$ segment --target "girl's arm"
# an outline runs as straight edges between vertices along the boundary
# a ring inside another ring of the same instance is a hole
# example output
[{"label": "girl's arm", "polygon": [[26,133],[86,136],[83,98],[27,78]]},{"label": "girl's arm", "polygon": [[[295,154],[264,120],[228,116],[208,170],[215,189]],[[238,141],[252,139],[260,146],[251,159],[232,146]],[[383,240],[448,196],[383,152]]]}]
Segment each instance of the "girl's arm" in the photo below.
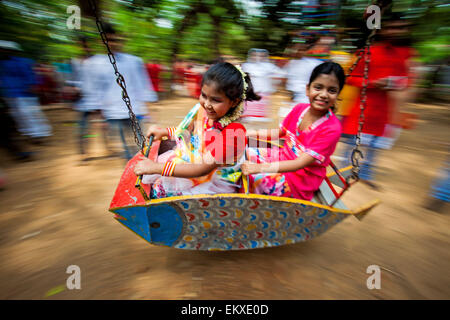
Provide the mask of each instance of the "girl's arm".
[{"label": "girl's arm", "polygon": [[[200,177],[206,175],[219,166],[215,162],[211,161],[209,163],[205,162],[200,164],[193,164],[189,163],[183,164],[177,164],[173,172],[173,177],[189,178],[193,178]],[[142,157],[142,161],[138,162],[135,167],[133,172],[137,175],[148,174],[161,174],[164,168],[165,163],[158,163],[146,158]]]},{"label": "girl's arm", "polygon": [[263,140],[276,140],[281,137],[285,135],[285,132],[279,128],[275,129],[267,129],[251,130],[247,130],[247,137],[252,138]]},{"label": "girl's arm", "polygon": [[155,125],[151,125],[147,131],[146,136],[148,138],[152,135],[154,136],[154,140],[160,140],[164,137],[170,136],[167,128],[163,128]]},{"label": "girl's arm", "polygon": [[294,172],[310,165],[316,160],[315,158],[306,153],[302,153],[297,159],[277,162],[255,164],[257,163],[245,163],[241,166],[243,174],[246,175],[258,173],[277,173]]}]

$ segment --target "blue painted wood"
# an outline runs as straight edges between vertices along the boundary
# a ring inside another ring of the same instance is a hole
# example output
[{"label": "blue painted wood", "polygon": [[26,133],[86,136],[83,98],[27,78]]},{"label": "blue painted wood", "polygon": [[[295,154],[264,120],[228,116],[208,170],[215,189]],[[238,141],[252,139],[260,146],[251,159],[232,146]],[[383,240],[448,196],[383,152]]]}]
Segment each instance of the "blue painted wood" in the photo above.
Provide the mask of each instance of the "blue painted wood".
[{"label": "blue painted wood", "polygon": [[149,206],[148,211],[148,219],[150,227],[151,235],[152,240],[154,244],[160,245],[171,246],[180,238],[183,232],[184,221],[181,215],[174,207],[169,204],[158,204]]},{"label": "blue painted wood", "polygon": [[113,211],[121,216],[126,220],[118,219],[119,222],[149,242],[153,242],[152,241],[147,213],[147,207],[143,206],[138,206],[134,207],[119,208]]}]

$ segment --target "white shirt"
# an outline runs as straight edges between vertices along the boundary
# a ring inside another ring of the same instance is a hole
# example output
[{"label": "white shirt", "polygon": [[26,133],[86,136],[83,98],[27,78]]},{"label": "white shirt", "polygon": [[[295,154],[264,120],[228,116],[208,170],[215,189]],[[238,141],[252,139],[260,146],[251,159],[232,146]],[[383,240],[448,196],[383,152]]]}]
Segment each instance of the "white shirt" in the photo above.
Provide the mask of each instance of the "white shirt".
[{"label": "white shirt", "polygon": [[247,62],[242,65],[243,71],[249,73],[254,90],[256,93],[269,94],[273,93],[275,90],[273,84],[273,78],[284,78],[286,75],[284,70],[269,62]]},{"label": "white shirt", "polygon": [[[83,65],[84,79],[82,86],[88,94],[84,103],[86,108],[93,108],[102,109],[103,116],[107,119],[125,119],[129,118],[128,109],[125,103],[122,99],[122,90],[117,83],[113,68],[107,55],[96,55],[86,60]],[[143,115],[147,113],[145,102],[154,102],[158,99],[141,58],[132,55],[123,53],[115,53],[116,64],[119,71],[124,78],[126,86],[126,90],[130,100],[133,111],[136,115]]]},{"label": "white shirt", "polygon": [[82,59],[77,58],[73,58],[72,60],[71,58],[71,74],[70,79],[66,82],[70,85],[79,88],[81,87],[81,71],[84,60]]},{"label": "white shirt", "polygon": [[309,103],[309,99],[306,95],[306,86],[309,82],[310,77],[312,72],[315,67],[323,62],[323,61],[313,58],[305,57],[299,60],[291,60],[284,68],[287,74],[286,89],[294,93],[294,101],[297,103]]},{"label": "white shirt", "polygon": [[73,72],[73,84],[79,88],[81,92],[81,96],[80,100],[76,102],[75,109],[79,111],[86,112],[102,109],[102,106],[100,101],[99,86],[100,84],[97,79],[96,70],[94,67],[96,66],[100,56],[94,56],[85,60],[77,59],[72,61],[74,67]]}]

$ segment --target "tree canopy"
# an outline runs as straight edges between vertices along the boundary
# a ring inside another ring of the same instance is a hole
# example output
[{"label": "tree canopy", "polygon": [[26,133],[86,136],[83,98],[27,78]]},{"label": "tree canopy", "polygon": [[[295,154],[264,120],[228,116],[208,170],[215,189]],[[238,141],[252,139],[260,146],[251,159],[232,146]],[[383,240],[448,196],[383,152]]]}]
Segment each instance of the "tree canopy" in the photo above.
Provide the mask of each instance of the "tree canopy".
[{"label": "tree canopy", "polygon": [[[266,48],[272,54],[282,54],[292,40],[294,31],[302,29],[327,25],[327,28],[353,28],[357,30],[364,27],[363,13],[368,1],[362,0],[322,1],[316,0],[302,1],[286,0],[136,0],[96,0],[103,21],[111,22],[126,38],[125,50],[141,57],[146,61],[156,59],[169,64],[176,57],[208,63],[219,55],[232,55],[243,58],[251,47]],[[38,60],[54,62],[69,59],[81,53],[77,38],[81,35],[88,37],[90,46],[98,53],[104,52],[94,20],[88,13],[89,0],[44,0],[37,2],[30,0],[11,0],[0,2],[0,17],[2,24],[0,39],[19,42],[26,54]],[[402,12],[415,23],[411,37],[424,63],[447,58],[450,39],[450,5],[444,1],[422,0],[401,0],[393,2],[391,10]],[[80,30],[69,29],[66,22],[71,15],[66,8],[76,5],[82,9]],[[356,32],[353,36],[361,36],[364,32]]]}]

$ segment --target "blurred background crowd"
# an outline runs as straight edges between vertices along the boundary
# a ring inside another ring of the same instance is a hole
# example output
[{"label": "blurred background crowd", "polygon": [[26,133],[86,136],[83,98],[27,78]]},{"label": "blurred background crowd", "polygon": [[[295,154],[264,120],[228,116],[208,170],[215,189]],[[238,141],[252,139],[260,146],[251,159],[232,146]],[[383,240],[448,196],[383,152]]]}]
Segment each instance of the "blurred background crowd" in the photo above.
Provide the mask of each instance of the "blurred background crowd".
[{"label": "blurred background crowd", "polygon": [[[304,91],[312,69],[323,61],[330,60],[338,62],[348,71],[362,49],[371,30],[367,29],[367,0],[307,1],[278,0],[262,1],[252,0],[178,1],[126,0],[96,0],[97,13],[103,22],[111,50],[115,53],[119,70],[124,76],[135,113],[139,121],[151,122],[152,103],[176,97],[199,97],[202,75],[213,62],[222,61],[242,64],[244,70],[250,74],[256,90],[263,98],[259,101],[247,104],[243,119],[250,124],[270,121],[269,108],[276,107],[280,120],[298,103],[308,101]],[[126,141],[130,126],[126,109],[104,46],[98,33],[90,1],[52,1],[11,0],[0,2],[0,88],[2,145],[15,160],[30,160],[34,155],[26,149],[28,143],[43,144],[53,134],[52,127],[43,110],[61,106],[78,113],[74,134],[78,140],[79,154],[84,158],[88,157],[86,147],[90,123],[101,123],[105,145],[112,137],[123,144],[124,157],[129,159],[134,152]],[[450,4],[445,1],[427,0],[374,1],[381,9],[381,27],[373,41],[370,66],[366,121],[363,140],[368,149],[361,176],[371,187],[376,188],[372,167],[376,160],[377,149],[390,149],[402,130],[413,127],[415,115],[402,112],[402,104],[413,101],[447,104],[450,99],[450,77],[449,60],[450,26],[449,22]],[[337,112],[344,124],[343,142],[353,145],[363,74],[363,59],[356,67],[341,96]],[[449,169],[447,160],[433,188],[439,203],[449,201]],[[287,98],[277,106],[271,106],[271,96],[282,91]],[[345,165],[349,160],[349,150],[335,157]]]}]

